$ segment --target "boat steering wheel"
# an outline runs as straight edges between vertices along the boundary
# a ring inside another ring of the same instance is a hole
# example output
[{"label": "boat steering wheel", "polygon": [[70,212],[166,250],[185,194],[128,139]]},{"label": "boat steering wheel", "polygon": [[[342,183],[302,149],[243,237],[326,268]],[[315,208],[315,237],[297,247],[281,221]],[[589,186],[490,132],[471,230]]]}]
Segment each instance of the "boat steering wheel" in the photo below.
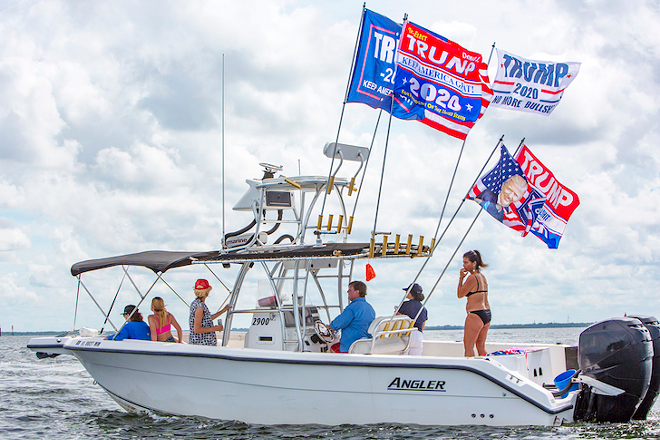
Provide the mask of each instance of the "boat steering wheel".
[{"label": "boat steering wheel", "polygon": [[320,339],[326,343],[330,343],[334,341],[335,337],[335,331],[329,326],[325,324],[321,321],[317,320],[314,325],[315,331],[317,335]]}]

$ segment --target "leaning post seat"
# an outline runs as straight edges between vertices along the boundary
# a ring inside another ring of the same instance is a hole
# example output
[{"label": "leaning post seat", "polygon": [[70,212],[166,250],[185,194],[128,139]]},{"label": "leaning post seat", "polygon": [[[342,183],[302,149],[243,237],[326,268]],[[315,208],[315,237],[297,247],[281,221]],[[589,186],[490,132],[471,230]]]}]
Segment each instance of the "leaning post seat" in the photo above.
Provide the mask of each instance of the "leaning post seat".
[{"label": "leaning post seat", "polygon": [[414,327],[414,322],[410,317],[403,315],[397,315],[395,316],[383,316],[375,318],[370,325],[368,331],[373,337],[360,339],[354,342],[349,349],[349,354],[380,354],[403,355],[408,350],[410,342],[410,333]]}]

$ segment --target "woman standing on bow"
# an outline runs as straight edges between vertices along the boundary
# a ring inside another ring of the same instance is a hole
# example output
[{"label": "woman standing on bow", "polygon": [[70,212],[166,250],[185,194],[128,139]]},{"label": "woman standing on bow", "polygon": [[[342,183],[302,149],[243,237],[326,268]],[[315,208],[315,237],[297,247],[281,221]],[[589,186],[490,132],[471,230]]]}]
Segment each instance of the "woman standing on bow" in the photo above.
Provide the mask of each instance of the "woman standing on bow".
[{"label": "woman standing on bow", "polygon": [[485,276],[480,272],[481,268],[489,266],[483,262],[480,253],[476,249],[463,254],[463,266],[460,270],[457,292],[458,298],[467,297],[467,303],[466,307],[467,315],[464,327],[464,348],[466,357],[473,357],[475,344],[479,356],[486,356],[485,343],[491,320],[491,312],[488,300],[488,285]]}]

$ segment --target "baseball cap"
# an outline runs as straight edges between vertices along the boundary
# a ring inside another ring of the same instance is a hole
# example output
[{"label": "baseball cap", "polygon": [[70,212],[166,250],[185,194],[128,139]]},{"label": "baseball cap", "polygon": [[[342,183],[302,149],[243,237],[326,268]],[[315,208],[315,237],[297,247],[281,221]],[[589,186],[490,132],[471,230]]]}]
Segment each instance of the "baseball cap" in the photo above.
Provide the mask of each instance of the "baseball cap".
[{"label": "baseball cap", "polygon": [[414,283],[405,288],[401,289],[407,291],[410,289],[410,292],[413,293],[422,293],[423,291],[422,287],[419,284],[415,283]]},{"label": "baseball cap", "polygon": [[208,289],[211,287],[206,279],[198,279],[195,283],[194,289],[197,290],[201,290]]}]

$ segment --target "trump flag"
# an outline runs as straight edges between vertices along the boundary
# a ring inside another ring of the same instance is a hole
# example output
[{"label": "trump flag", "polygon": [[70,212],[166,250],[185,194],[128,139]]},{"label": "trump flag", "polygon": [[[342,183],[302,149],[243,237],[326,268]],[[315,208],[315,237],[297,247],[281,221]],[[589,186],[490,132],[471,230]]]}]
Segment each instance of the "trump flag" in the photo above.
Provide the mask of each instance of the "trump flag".
[{"label": "trump flag", "polygon": [[389,112],[391,107],[391,95],[394,84],[396,48],[402,26],[386,17],[369,10],[365,9],[363,13],[359,47],[357,52],[347,98],[347,102],[355,102],[364,103],[374,108],[379,108]]},{"label": "trump flag", "polygon": [[397,54],[397,70],[395,78],[394,91],[393,116],[401,119],[416,120],[450,135],[464,140],[470,130],[489,104],[492,95],[488,78],[487,67],[480,54],[466,50],[458,44],[413,23],[407,21],[401,33]]},{"label": "trump flag", "polygon": [[466,198],[476,201],[486,211],[497,220],[504,223],[504,216],[514,214],[510,206],[512,202],[522,199],[528,192],[528,185],[523,172],[517,161],[513,159],[506,147],[502,145],[500,151],[500,158],[497,164],[491,170],[478,180],[474,186],[469,192]]},{"label": "trump flag", "polygon": [[562,98],[564,91],[579,73],[580,63],[575,62],[557,63],[556,62],[531,60],[497,49],[499,65],[493,85],[493,96],[491,106],[533,113],[548,115],[553,111]]},{"label": "trump flag", "polygon": [[524,238],[530,232],[547,244],[548,248],[556,249],[570,217],[579,204],[578,195],[557,181],[553,173],[542,164],[531,152],[525,144],[513,159],[504,145],[502,145],[500,159],[495,167],[477,181],[466,197],[476,202],[493,217],[510,228],[519,231]]},{"label": "trump flag", "polygon": [[557,248],[568,221],[580,202],[577,194],[559,182],[551,171],[540,162],[532,153],[527,146],[523,145],[515,158],[520,165],[530,185],[543,199],[543,203],[536,206],[530,206],[528,210],[530,218],[526,223],[526,230],[542,240],[552,249]]}]

